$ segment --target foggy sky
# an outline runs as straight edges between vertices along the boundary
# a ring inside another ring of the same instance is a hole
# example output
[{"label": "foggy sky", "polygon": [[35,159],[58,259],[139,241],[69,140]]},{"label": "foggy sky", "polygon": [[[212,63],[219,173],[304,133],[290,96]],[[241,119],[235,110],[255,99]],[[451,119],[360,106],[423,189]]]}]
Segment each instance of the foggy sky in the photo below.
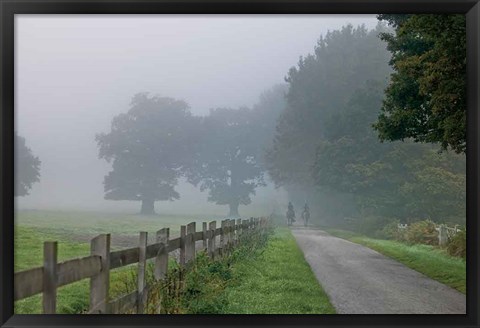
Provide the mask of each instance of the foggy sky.
[{"label": "foggy sky", "polygon": [[[96,133],[109,132],[111,120],[115,115],[128,111],[131,98],[135,93],[143,92],[182,99],[189,103],[193,114],[204,115],[213,107],[253,106],[261,92],[278,83],[282,83],[290,67],[296,65],[300,56],[312,53],[319,36],[349,23],[355,25],[363,24],[372,29],[377,23],[374,15],[228,15],[141,15],[15,15],[15,128],[26,140],[27,145],[42,162],[40,183],[34,184],[29,196],[16,198],[20,208],[43,209],[50,208],[139,210],[140,202],[103,200],[103,177],[110,169],[110,164],[98,158],[98,149],[94,139]],[[193,212],[202,205],[211,213],[223,213],[226,207],[206,203],[207,196],[186,183],[176,188],[180,192],[181,200],[174,202],[156,202],[157,212],[170,212],[186,208],[185,203]],[[284,194],[275,192],[269,187],[259,191],[253,203],[267,203]]]}]

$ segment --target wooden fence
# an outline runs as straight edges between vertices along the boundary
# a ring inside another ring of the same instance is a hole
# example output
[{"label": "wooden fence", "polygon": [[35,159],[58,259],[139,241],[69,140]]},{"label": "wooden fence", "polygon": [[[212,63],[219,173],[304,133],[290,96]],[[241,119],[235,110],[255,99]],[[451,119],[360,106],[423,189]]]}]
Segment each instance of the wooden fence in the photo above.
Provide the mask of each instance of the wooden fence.
[{"label": "wooden fence", "polygon": [[[457,224],[453,227],[450,227],[445,224],[438,224],[440,225],[435,224],[435,229],[438,233],[438,237],[439,245],[442,246],[446,245],[449,239],[453,238],[453,236],[457,233],[461,231],[462,231]],[[400,230],[407,229],[409,225],[405,224],[398,224],[398,229]]]},{"label": "wooden fence", "polygon": [[[196,223],[192,222],[185,226],[181,226],[179,238],[169,239],[169,228],[163,228],[156,232],[156,243],[148,245],[148,237],[147,232],[140,232],[139,246],[132,248],[115,251],[110,251],[110,234],[103,234],[91,239],[91,256],[69,260],[57,264],[57,242],[44,242],[44,266],[15,273],[14,284],[14,301],[20,300],[42,292],[43,314],[56,314],[57,288],[88,278],[90,279],[90,303],[88,313],[120,313],[127,310],[135,309],[137,313],[145,313],[145,309],[148,291],[150,286],[146,285],[146,264],[148,259],[154,259],[154,275],[156,281],[160,281],[167,276],[169,261],[169,253],[180,249],[178,263],[182,267],[195,259],[197,241],[202,241],[202,250],[206,251],[208,256],[215,259],[229,253],[239,242],[242,236],[255,233],[265,233],[269,222],[267,218],[252,218],[248,220],[223,220],[217,229],[216,220],[209,223],[203,222],[201,231],[196,231]],[[110,270],[126,266],[138,262],[137,279],[137,290],[114,300],[109,299]],[[217,237],[219,237],[219,245],[216,244]]]}]

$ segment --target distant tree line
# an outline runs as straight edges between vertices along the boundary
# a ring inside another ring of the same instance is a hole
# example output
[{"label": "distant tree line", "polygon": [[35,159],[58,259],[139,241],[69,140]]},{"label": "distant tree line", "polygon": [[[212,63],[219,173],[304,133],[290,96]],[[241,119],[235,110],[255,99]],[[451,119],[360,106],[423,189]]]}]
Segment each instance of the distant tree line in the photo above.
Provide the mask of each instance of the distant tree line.
[{"label": "distant tree line", "polygon": [[175,189],[181,176],[204,192],[208,190],[208,201],[229,207],[229,216],[239,217],[239,205],[249,205],[257,187],[265,185],[264,176],[264,150],[271,138],[279,112],[283,109],[284,87],[277,86],[262,95],[254,109],[244,108],[221,108],[211,109],[208,116],[192,116],[187,102],[166,97],[150,96],[144,92],[133,97],[130,110],[113,118],[110,132],[97,134],[96,139],[99,149],[99,156],[112,164],[112,170],[104,179],[105,198],[112,200],[124,200],[141,201],[141,214],[150,215],[155,213],[154,201],[168,201],[179,199],[180,195]]},{"label": "distant tree line", "polygon": [[[257,188],[265,185],[268,179],[285,188],[294,202],[301,203],[308,200],[314,217],[337,223],[347,217],[383,217],[399,219],[404,222],[428,218],[437,221],[460,223],[465,222],[466,198],[465,153],[466,145],[466,35],[464,15],[378,15],[379,25],[370,31],[364,26],[353,27],[349,25],[320,37],[313,53],[301,58],[288,72],[285,84],[275,86],[261,95],[257,103],[251,108],[214,108],[205,116],[193,116],[186,101],[140,93],[133,97],[129,111],[113,118],[110,131],[96,135],[100,158],[112,163],[112,169],[104,179],[105,199],[141,201],[141,214],[155,214],[155,202],[179,199],[180,195],[175,189],[181,177],[208,193],[208,201],[229,207],[229,216],[239,216],[239,206],[250,204]],[[19,166],[15,194],[24,196],[39,177],[40,162],[25,145],[25,139],[16,136],[16,154]]]},{"label": "distant tree line", "polygon": [[297,66],[291,69],[288,75],[287,106],[279,120],[273,145],[267,153],[269,172],[276,183],[290,190],[290,195],[299,195],[298,200],[310,199],[322,217],[337,222],[345,217],[389,217],[407,221],[423,218],[458,223],[465,222],[466,195],[465,158],[464,154],[466,129],[465,120],[465,18],[461,15],[379,15],[378,19],[387,21],[390,25],[379,24],[376,29],[369,31],[364,27],[347,26],[340,30],[330,32],[319,40],[314,54],[301,58]]}]

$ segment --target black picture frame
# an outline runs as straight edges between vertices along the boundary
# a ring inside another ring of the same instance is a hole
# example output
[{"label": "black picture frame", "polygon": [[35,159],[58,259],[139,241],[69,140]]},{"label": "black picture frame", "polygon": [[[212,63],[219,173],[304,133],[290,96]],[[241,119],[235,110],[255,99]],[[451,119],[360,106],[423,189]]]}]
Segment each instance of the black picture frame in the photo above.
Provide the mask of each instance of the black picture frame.
[{"label": "black picture frame", "polygon": [[[334,327],[360,326],[397,327],[407,326],[416,327],[479,327],[479,321],[479,242],[479,166],[480,162],[479,141],[480,116],[479,95],[480,6],[477,0],[296,0],[270,0],[248,1],[222,0],[176,0],[83,0],[77,1],[49,0],[26,1],[22,0],[0,0],[1,42],[1,87],[0,180],[1,188],[0,207],[1,211],[0,230],[1,235],[0,250],[0,327],[93,327],[156,326],[167,327],[192,325],[201,327],[214,326],[311,326]],[[365,14],[388,13],[461,13],[467,16],[467,98],[468,104],[467,125],[467,315],[227,315],[201,315],[163,316],[141,315],[13,315],[13,287],[14,205],[13,157],[14,129],[14,14],[180,14]]]}]

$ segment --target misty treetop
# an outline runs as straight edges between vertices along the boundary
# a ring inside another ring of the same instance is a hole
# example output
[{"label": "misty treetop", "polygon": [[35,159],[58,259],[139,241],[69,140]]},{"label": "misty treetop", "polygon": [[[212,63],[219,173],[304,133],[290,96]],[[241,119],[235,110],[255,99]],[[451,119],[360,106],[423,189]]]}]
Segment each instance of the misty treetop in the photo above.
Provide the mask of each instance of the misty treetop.
[{"label": "misty treetop", "polygon": [[40,166],[41,162],[39,158],[35,156],[30,148],[26,146],[25,138],[15,133],[14,139],[15,145],[14,144],[15,154],[15,179],[14,196],[24,196],[29,194],[29,191],[34,183],[40,181]]},{"label": "misty treetop", "polygon": [[96,138],[99,148],[99,157],[112,163],[112,170],[104,179],[105,198],[112,200],[130,200],[142,202],[141,214],[153,214],[155,201],[171,201],[181,198],[175,187],[182,176],[203,191],[208,190],[208,201],[229,206],[229,216],[239,216],[238,209],[240,205],[249,205],[257,187],[265,185],[264,176],[264,149],[271,140],[276,121],[285,104],[284,92],[286,86],[276,86],[262,94],[254,109],[244,108],[233,109],[227,108],[211,109],[208,116],[192,116],[186,102],[165,97],[150,97],[145,93],[134,95],[130,110],[113,118],[110,132],[98,134]]},{"label": "misty treetop", "polygon": [[209,190],[208,201],[221,205],[229,205],[229,216],[234,217],[239,216],[238,206],[251,204],[250,196],[255,194],[255,189],[260,186],[264,186],[264,169],[261,164],[262,150],[262,143],[258,135],[258,125],[252,110],[247,108],[232,109],[228,108],[217,108],[210,111],[209,115],[202,120],[202,135],[198,144],[197,157],[194,165],[189,173],[189,181],[195,185],[199,185],[201,190]]},{"label": "misty treetop", "polygon": [[166,97],[150,96],[144,93],[135,95],[131,103],[131,109],[126,113],[121,114],[112,119],[111,132],[98,134],[96,138],[99,148],[99,157],[111,162],[113,170],[104,178],[105,198],[113,200],[133,200],[142,202],[141,214],[154,214],[154,201],[179,199],[180,195],[175,189],[178,179],[189,162],[193,153],[193,141],[195,137],[196,120],[190,113],[188,104],[183,101]]},{"label": "misty treetop", "polygon": [[375,126],[382,140],[403,140],[409,138],[419,142],[438,142],[445,150],[449,147],[458,153],[465,152],[466,148],[466,24],[465,15],[378,15],[379,20],[385,20],[395,28],[395,33],[384,33],[381,38],[386,41],[392,54],[390,63],[395,71],[391,76],[392,82],[386,90],[382,112]]},{"label": "misty treetop", "polygon": [[386,31],[385,25],[380,24],[373,30],[369,30],[364,26],[355,27],[348,25],[339,30],[331,31],[319,39],[314,53],[300,59],[297,66],[291,68],[286,79],[289,84],[287,95],[287,105],[278,122],[273,146],[267,154],[269,165],[269,172],[277,185],[299,184],[305,186],[312,185],[311,168],[314,164],[316,150],[319,140],[325,138],[326,129],[341,108],[345,107],[356,90],[360,89],[370,81],[381,81],[386,83],[390,69],[388,65],[389,54],[384,43],[378,37],[379,33]]}]

